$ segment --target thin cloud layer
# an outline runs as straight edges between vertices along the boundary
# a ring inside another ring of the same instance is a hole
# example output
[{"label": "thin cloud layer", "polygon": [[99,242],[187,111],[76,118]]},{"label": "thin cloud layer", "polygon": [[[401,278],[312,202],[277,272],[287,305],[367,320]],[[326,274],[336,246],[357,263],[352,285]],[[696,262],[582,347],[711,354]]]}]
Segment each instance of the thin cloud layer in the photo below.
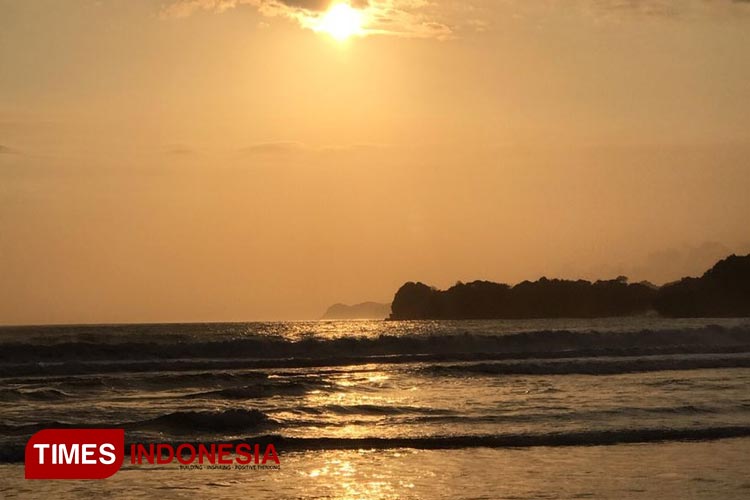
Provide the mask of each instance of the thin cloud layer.
[{"label": "thin cloud layer", "polygon": [[279,141],[275,142],[268,142],[255,144],[241,149],[240,152],[243,153],[255,155],[271,155],[295,153],[305,152],[311,150],[309,146],[301,142],[289,141]]},{"label": "thin cloud layer", "polygon": [[388,149],[389,145],[370,143],[318,146],[296,141],[277,141],[271,142],[257,143],[241,149],[240,153],[251,155],[272,156],[283,156],[297,154],[319,154],[344,153],[371,152],[381,150]]},{"label": "thin cloud layer", "polygon": [[[491,28],[493,16],[541,19],[555,12],[576,13],[599,20],[618,20],[636,16],[647,18],[686,19],[710,16],[736,16],[750,11],[750,0],[498,0],[436,1],[424,0],[348,0],[352,7],[362,10],[365,21],[361,36],[379,35],[418,38],[451,39],[468,32],[483,32]],[[166,17],[186,17],[198,11],[222,12],[241,6],[253,7],[267,18],[285,18],[293,21],[303,28],[315,30],[325,12],[331,4],[342,0],[173,0],[163,7],[162,14]]]},{"label": "thin cloud layer", "polygon": [[[455,29],[442,19],[440,5],[426,0],[350,0],[349,5],[364,12],[363,35],[385,35],[416,38],[432,38],[443,39],[452,37]],[[323,14],[331,4],[332,0],[178,0],[165,6],[162,13],[165,17],[186,17],[198,11],[222,12],[243,5],[254,7],[265,17],[280,17],[290,19],[298,23],[303,28],[312,29],[318,24]]]},{"label": "thin cloud layer", "polygon": [[[750,4],[750,0],[541,0],[532,2],[519,0],[502,0],[504,5],[512,9],[516,15],[525,16],[536,16],[555,11],[577,11],[598,19],[617,19],[634,16],[679,19],[698,18],[706,16],[725,15],[735,15],[746,11]],[[484,0],[485,6],[489,5],[489,0]]]}]

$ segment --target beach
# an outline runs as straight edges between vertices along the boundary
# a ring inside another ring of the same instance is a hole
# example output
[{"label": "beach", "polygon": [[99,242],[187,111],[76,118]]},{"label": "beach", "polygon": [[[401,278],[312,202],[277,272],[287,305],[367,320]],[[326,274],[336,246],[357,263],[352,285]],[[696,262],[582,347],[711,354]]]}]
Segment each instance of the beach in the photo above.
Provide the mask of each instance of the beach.
[{"label": "beach", "polygon": [[[0,335],[3,344],[0,442],[3,496],[49,493],[65,498],[88,494],[114,494],[134,498],[154,488],[167,488],[170,497],[208,494],[220,498],[237,496],[236,486],[250,488],[256,498],[565,498],[642,496],[671,498],[700,497],[702,490],[728,499],[746,496],[750,487],[743,473],[750,451],[750,358],[746,344],[750,331],[746,320],[666,320],[658,318],[615,318],[595,320],[435,322],[346,321],[187,325],[136,325],[3,328]],[[280,460],[248,467],[225,466],[135,463],[126,455],[122,469],[105,482],[23,482],[23,448],[27,439],[41,428],[124,428],[127,447],[137,444],[221,443],[274,445]]]}]

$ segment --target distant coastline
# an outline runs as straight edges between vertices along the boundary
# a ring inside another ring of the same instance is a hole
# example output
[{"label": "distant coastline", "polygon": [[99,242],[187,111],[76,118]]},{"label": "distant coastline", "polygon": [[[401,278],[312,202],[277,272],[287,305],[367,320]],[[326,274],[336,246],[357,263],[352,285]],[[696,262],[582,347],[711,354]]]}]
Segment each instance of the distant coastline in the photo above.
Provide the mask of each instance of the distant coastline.
[{"label": "distant coastline", "polygon": [[525,281],[514,286],[486,281],[459,283],[446,290],[440,290],[419,282],[407,282],[395,294],[389,320],[441,319],[522,319],[545,318],[594,318],[612,316],[624,316],[654,313],[667,317],[750,317],[750,254],[743,256],[732,255],[720,261],[698,278],[685,278],[659,287],[647,282],[631,283],[623,276],[610,280],[597,281],[548,279],[544,277],[534,282]]},{"label": "distant coastline", "polygon": [[384,319],[388,318],[391,311],[391,303],[365,302],[354,305],[350,305],[338,303],[329,307],[321,319],[333,320],[336,319]]}]

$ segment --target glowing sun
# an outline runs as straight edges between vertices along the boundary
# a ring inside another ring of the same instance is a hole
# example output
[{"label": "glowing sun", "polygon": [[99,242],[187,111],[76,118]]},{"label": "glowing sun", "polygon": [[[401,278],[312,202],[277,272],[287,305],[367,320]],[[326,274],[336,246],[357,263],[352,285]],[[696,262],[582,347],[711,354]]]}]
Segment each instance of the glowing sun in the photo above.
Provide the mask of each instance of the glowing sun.
[{"label": "glowing sun", "polygon": [[363,15],[361,11],[353,8],[347,3],[335,3],[330,8],[322,17],[315,28],[315,31],[327,33],[337,40],[342,41],[354,35],[359,35],[363,34]]}]

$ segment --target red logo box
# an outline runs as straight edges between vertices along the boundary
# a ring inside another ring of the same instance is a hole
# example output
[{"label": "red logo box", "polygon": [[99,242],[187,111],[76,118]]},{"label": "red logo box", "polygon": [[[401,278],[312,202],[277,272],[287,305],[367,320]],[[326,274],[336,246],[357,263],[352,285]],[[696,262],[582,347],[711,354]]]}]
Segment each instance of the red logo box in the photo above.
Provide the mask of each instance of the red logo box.
[{"label": "red logo box", "polygon": [[124,429],[44,429],[31,436],[25,447],[25,479],[104,479],[116,473],[122,467],[124,456]]}]

